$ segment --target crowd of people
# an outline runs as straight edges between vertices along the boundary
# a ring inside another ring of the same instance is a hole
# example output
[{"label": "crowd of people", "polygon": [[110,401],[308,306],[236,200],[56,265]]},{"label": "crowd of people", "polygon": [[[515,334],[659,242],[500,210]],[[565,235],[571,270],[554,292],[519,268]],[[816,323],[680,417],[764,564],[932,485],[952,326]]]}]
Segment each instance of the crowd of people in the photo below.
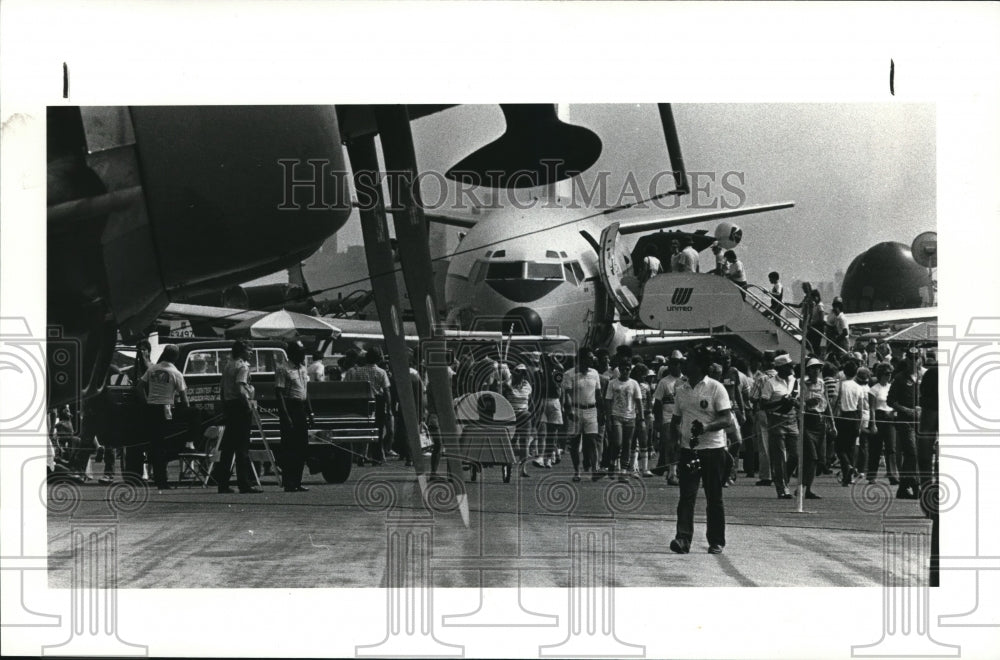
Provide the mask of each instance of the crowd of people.
[{"label": "crowd of people", "polygon": [[[801,485],[805,499],[823,499],[814,488],[817,475],[835,475],[844,487],[863,479],[874,484],[882,472],[900,499],[915,499],[931,481],[937,418],[937,372],[933,353],[872,340],[856,343],[849,353],[829,342],[827,356],[807,355],[804,380],[799,383],[797,359],[783,351],[744,356],[718,343],[645,359],[623,345],[614,351],[584,348],[570,358],[538,351],[516,352],[512,361],[468,353],[450,367],[454,396],[494,394],[508,401],[514,419],[496,422],[513,426],[509,453],[522,478],[530,477],[529,467],[546,470],[569,458],[573,481],[659,477],[680,488],[676,553],[690,550],[694,501],[700,485],[708,497],[708,542],[715,553],[725,546],[723,490],[734,485],[740,474],[763,487],[773,487],[778,499],[792,499],[791,482],[797,477],[801,444]],[[346,353],[333,372],[317,358],[307,366],[303,344],[291,341],[286,347],[287,360],[276,367],[275,384],[282,441],[280,458],[285,491],[300,492],[311,412],[306,387],[309,380],[332,378],[369,383],[375,396],[378,438],[356,462],[378,464],[395,458],[412,463],[405,425],[386,356],[377,348]],[[62,450],[63,469],[80,472],[93,454],[106,465],[103,480],[113,479],[115,463],[123,459],[125,472],[140,475],[147,460],[155,487],[168,490],[165,443],[156,441],[177,409],[187,407],[185,380],[176,366],[178,347],[166,344],[157,362],[150,361],[148,345],[139,345],[136,362],[129,369],[138,402],[134,420],[154,441],[125,450],[102,447],[94,430],[77,435],[68,409],[59,410],[52,423],[53,446]],[[256,407],[248,360],[250,345],[236,340],[222,373],[221,395],[226,427],[213,477],[220,492],[229,493],[232,464],[240,493],[261,492],[252,485],[248,451]],[[426,435],[432,478],[439,474],[443,440],[433,398],[415,356],[411,354],[408,380],[418,406],[421,435]],[[496,411],[495,402],[479,401],[487,425]],[[805,407],[799,421],[800,392]]]}]

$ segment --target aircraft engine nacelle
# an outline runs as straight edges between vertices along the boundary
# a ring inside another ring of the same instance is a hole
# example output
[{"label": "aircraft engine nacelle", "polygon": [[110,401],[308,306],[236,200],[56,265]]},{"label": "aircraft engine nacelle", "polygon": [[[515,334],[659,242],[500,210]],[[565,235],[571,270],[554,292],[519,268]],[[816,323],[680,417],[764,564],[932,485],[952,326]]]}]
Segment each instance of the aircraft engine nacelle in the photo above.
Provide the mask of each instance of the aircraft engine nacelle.
[{"label": "aircraft engine nacelle", "polygon": [[742,239],[743,231],[740,227],[728,221],[724,221],[717,226],[714,233],[715,238],[719,245],[724,249],[732,249],[739,245]]},{"label": "aircraft engine nacelle", "polygon": [[[350,217],[350,197],[336,112],[334,106],[148,107],[121,108],[52,107],[48,114],[48,297],[50,322],[81,342],[84,370],[79,388],[85,396],[97,392],[108,364],[95,357],[95,338],[106,349],[117,328],[126,339],[140,335],[170,301],[223,289],[294,265],[317,250]],[[77,394],[53,389],[49,405],[55,405]]]}]

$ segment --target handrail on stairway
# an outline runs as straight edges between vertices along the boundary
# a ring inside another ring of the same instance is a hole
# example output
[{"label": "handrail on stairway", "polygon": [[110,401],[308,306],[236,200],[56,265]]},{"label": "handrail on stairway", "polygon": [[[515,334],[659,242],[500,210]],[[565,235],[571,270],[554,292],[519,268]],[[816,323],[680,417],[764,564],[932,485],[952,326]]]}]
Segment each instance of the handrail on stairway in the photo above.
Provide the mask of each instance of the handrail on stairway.
[{"label": "handrail on stairway", "polygon": [[[748,284],[746,290],[757,304],[753,306],[761,313],[765,314],[771,312],[770,303],[775,301],[768,290],[758,285]],[[802,314],[781,301],[777,301],[783,311],[787,312],[799,322],[796,323],[782,315],[777,316],[784,330],[790,334],[800,333],[804,331],[808,334],[808,330],[801,329]],[[851,351],[845,349],[837,344],[827,335],[823,332],[816,332],[823,339],[828,347],[834,347],[842,353],[850,355]],[[753,290],[759,291],[764,294],[765,298],[761,299]],[[734,282],[733,286],[740,286]]]}]

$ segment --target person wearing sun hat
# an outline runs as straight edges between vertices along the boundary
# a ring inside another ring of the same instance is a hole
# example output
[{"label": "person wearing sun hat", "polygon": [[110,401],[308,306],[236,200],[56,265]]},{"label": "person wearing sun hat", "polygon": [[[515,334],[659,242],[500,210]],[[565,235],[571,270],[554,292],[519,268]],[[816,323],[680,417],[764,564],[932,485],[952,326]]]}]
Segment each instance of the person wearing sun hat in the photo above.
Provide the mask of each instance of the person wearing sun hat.
[{"label": "person wearing sun hat", "polygon": [[771,471],[771,477],[779,499],[791,499],[792,496],[788,488],[791,473],[798,463],[798,423],[796,405],[798,395],[797,380],[794,375],[794,362],[789,354],[785,353],[775,357],[773,363],[776,374],[764,381],[761,389],[760,400],[763,408],[767,413],[768,436]]},{"label": "person wearing sun hat", "polygon": [[653,412],[656,420],[655,424],[659,432],[659,454],[656,468],[650,471],[657,476],[661,476],[666,472],[668,485],[675,486],[679,485],[674,457],[676,452],[675,443],[671,440],[669,427],[675,408],[676,387],[687,380],[681,371],[686,358],[678,349],[671,353],[670,359],[665,371],[661,370],[661,374],[653,393]]},{"label": "person wearing sun hat", "polygon": [[811,488],[817,469],[817,465],[821,463],[826,453],[825,447],[827,422],[833,423],[832,411],[826,395],[822,372],[824,362],[812,356],[806,363],[806,376],[804,382],[805,413],[803,435],[803,469],[802,482],[806,489],[805,499],[820,499],[820,496],[814,493]]}]

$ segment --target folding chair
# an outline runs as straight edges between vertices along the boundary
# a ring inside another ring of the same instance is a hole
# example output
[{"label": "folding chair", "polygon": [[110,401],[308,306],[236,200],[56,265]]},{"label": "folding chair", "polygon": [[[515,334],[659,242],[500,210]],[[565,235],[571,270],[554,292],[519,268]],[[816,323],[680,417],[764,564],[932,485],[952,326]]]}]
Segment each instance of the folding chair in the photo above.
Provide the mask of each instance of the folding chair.
[{"label": "folding chair", "polygon": [[260,417],[258,413],[254,410],[253,420],[256,424],[264,446],[264,450],[250,450],[250,455],[251,469],[258,488],[262,487],[254,462],[258,461],[263,462],[268,462],[271,464],[279,486],[282,486],[282,477],[280,467],[277,462],[274,454],[270,447],[267,437],[264,431]]},{"label": "folding chair", "polygon": [[205,447],[203,451],[185,451],[178,454],[180,466],[178,483],[185,482],[184,474],[187,469],[191,470],[202,484],[203,488],[207,486],[211,476],[211,470],[219,458],[219,449],[225,426],[209,426],[204,433]]}]

